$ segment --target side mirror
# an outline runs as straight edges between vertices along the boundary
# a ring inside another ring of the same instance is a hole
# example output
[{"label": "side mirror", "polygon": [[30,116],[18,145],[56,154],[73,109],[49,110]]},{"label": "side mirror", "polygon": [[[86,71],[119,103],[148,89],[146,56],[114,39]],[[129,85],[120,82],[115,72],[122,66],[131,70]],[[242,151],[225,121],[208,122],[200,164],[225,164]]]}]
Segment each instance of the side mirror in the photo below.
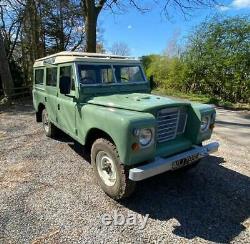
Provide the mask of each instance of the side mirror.
[{"label": "side mirror", "polygon": [[154,76],[152,75],[151,75],[149,80],[150,82],[150,87],[151,89],[155,88]]},{"label": "side mirror", "polygon": [[60,78],[59,85],[60,91],[60,93],[66,95],[70,93],[71,85],[71,78],[67,76],[63,76],[61,77]]}]

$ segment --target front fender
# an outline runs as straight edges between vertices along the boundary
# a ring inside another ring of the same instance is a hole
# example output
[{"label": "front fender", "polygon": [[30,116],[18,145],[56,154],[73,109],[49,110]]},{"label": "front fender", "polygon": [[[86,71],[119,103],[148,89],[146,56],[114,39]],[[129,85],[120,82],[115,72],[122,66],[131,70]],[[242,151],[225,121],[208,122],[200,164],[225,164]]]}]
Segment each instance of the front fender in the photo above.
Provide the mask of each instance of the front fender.
[{"label": "front fender", "polygon": [[204,115],[211,115],[211,114],[216,112],[214,106],[206,104],[192,103],[190,109],[189,114],[189,118],[187,126],[187,132],[188,138],[190,138],[192,140],[193,144],[198,144],[202,143],[202,141],[210,139],[212,134],[212,129],[209,128],[206,132],[200,132],[201,118]]},{"label": "front fender", "polygon": [[155,149],[154,145],[146,149],[143,149],[138,152],[132,152],[131,145],[136,141],[132,133],[134,128],[155,127],[155,119],[153,115],[149,113],[145,113],[120,109],[110,108],[102,106],[87,104],[83,105],[79,105],[78,107],[76,124],[78,129],[78,136],[83,139],[83,143],[85,144],[87,134],[91,129],[96,128],[101,130],[108,134],[113,140],[117,148],[121,161],[125,164],[134,164],[143,161],[143,159],[147,159],[153,157]]}]

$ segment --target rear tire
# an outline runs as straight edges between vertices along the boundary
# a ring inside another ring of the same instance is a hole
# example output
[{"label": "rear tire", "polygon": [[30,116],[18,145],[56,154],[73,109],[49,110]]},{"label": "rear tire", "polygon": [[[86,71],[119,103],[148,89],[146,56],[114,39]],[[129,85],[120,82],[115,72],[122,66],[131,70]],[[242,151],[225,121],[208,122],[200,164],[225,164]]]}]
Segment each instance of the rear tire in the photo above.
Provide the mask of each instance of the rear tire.
[{"label": "rear tire", "polygon": [[45,107],[42,112],[42,122],[44,131],[46,136],[51,138],[55,136],[56,135],[56,131],[57,129],[49,120],[48,113]]},{"label": "rear tire", "polygon": [[93,166],[94,172],[98,182],[102,189],[107,195],[116,200],[120,200],[128,197],[134,192],[136,184],[135,182],[130,180],[128,176],[129,170],[125,168],[125,166],[121,163],[118,152],[114,144],[104,138],[100,138],[95,141],[92,146],[91,151],[91,163]]}]

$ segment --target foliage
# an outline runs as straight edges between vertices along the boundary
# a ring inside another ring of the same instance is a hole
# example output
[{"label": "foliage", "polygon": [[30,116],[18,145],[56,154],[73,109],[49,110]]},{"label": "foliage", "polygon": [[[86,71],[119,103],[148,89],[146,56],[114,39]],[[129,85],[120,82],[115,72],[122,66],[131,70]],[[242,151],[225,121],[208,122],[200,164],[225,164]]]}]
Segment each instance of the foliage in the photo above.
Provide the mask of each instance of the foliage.
[{"label": "foliage", "polygon": [[178,57],[174,57],[155,55],[151,55],[147,56],[143,56],[142,58],[142,62],[145,68],[147,77],[154,76],[154,81],[157,87],[161,87],[166,89],[169,88],[180,90],[184,87],[184,78],[186,67],[185,62],[184,64],[183,60]]},{"label": "foliage", "polygon": [[169,90],[174,89],[179,91],[203,94],[213,97],[218,100],[233,102],[249,102],[250,94],[250,22],[248,17],[234,17],[221,19],[213,18],[201,24],[189,37],[186,49],[180,56],[173,57],[156,55],[151,55],[142,57],[143,63],[148,77],[154,74],[155,82],[159,88]]},{"label": "foliage", "polygon": [[250,96],[250,46],[250,18],[236,17],[232,18],[220,19],[214,18],[208,22],[203,23],[190,37],[187,50],[184,54],[184,60],[187,65],[186,84],[188,90],[196,91],[201,91],[207,94],[216,96],[222,99],[228,100],[232,102],[242,101],[244,102],[248,100]]}]

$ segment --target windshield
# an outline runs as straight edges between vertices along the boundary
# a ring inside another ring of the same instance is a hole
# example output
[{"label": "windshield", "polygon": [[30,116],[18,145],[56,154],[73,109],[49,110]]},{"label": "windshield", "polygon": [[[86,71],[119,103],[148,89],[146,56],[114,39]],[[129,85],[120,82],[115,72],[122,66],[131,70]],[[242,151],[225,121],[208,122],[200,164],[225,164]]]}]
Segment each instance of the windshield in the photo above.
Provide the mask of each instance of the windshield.
[{"label": "windshield", "polygon": [[145,82],[145,79],[141,68],[140,65],[101,65],[97,64],[95,65],[79,64],[78,66],[78,70],[79,80],[80,84],[105,84],[120,83]]},{"label": "windshield", "polygon": [[141,68],[139,65],[114,65],[114,70],[117,82],[119,83],[134,82],[140,82],[145,81]]}]

